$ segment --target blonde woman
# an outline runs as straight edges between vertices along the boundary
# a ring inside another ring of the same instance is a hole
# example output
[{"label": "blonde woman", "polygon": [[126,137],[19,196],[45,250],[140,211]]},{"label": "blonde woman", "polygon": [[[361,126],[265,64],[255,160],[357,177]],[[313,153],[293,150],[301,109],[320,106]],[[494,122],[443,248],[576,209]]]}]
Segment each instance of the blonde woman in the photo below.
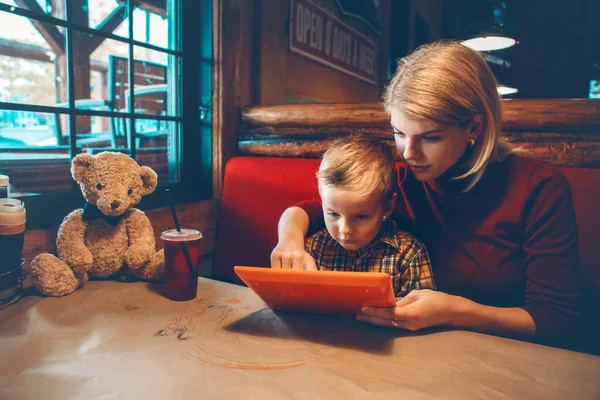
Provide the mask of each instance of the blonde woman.
[{"label": "blonde woman", "polygon": [[[384,101],[397,149],[405,164],[398,169],[399,193],[392,217],[401,229],[407,229],[417,236],[429,250],[437,291],[413,290],[390,309],[364,308],[356,319],[376,325],[414,330],[435,326],[447,326],[557,345],[566,345],[580,314],[581,298],[577,229],[569,184],[559,170],[550,164],[520,157],[499,139],[502,111],[494,76],[481,55],[455,42],[440,42],[425,46],[399,61],[397,72],[386,90]],[[278,268],[315,269],[314,260],[303,250],[304,236],[324,227],[322,205],[318,198],[290,208],[283,213],[279,225],[279,241],[271,256],[271,267]]]}]

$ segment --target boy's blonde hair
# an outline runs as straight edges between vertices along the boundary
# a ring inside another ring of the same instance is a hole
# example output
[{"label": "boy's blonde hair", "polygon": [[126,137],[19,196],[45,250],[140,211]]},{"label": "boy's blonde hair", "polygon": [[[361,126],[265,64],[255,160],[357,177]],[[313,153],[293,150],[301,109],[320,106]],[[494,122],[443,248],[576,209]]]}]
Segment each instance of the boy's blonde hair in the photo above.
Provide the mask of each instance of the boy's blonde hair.
[{"label": "boy's blonde hair", "polygon": [[508,144],[500,140],[502,113],[501,101],[497,89],[497,82],[487,63],[481,54],[453,41],[439,41],[421,47],[411,54],[399,60],[396,72],[385,92],[383,100],[385,109],[389,114],[393,109],[411,119],[450,125],[461,125],[467,123],[477,114],[483,115],[484,122],[483,131],[476,141],[468,165],[469,171],[453,179],[464,179],[471,176],[471,180],[465,191],[469,190],[478,182],[490,161],[500,161],[513,151]]},{"label": "boy's blonde hair", "polygon": [[377,138],[359,134],[355,134],[334,140],[329,148],[323,155],[317,177],[319,185],[319,191],[322,186],[329,186],[357,192],[365,196],[380,195],[384,205],[390,201],[395,191],[396,179],[394,156],[392,147]]}]

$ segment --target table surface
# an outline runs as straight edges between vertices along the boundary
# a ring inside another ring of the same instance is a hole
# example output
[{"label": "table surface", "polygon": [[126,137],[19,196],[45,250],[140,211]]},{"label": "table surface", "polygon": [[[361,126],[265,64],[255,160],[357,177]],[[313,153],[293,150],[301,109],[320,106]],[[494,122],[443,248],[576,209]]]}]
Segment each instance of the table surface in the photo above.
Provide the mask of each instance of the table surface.
[{"label": "table surface", "polygon": [[369,326],[352,320],[329,316],[273,312],[247,288],[200,278],[197,299],[186,302],[173,302],[161,296],[159,285],[105,281],[88,282],[85,287],[64,298],[26,297],[15,304],[0,310],[0,395],[1,399],[203,399],[352,399],[357,398],[454,399],[600,399],[600,357],[465,331],[437,330],[415,333]]}]

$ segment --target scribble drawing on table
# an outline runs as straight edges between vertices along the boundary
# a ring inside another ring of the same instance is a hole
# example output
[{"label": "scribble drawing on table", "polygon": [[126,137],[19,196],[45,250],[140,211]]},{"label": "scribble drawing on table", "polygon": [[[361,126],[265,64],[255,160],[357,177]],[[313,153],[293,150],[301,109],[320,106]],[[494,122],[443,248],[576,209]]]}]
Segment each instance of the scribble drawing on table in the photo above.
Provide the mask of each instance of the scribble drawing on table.
[{"label": "scribble drawing on table", "polygon": [[155,332],[153,336],[168,336],[176,333],[176,338],[179,340],[188,340],[193,338],[193,336],[184,336],[186,333],[194,330],[195,326],[191,324],[191,317],[183,316],[173,317],[166,329],[162,329],[156,332]]},{"label": "scribble drawing on table", "polygon": [[197,345],[196,346],[197,354],[193,354],[187,351],[187,354],[196,359],[205,363],[216,366],[229,369],[256,370],[261,370],[266,371],[288,369],[298,367],[306,364],[306,362],[302,361],[279,363],[253,363],[241,362],[211,354]]},{"label": "scribble drawing on table", "polygon": [[188,340],[194,337],[190,336],[182,337],[186,332],[194,330],[194,325],[192,325],[192,321],[205,314],[210,313],[217,316],[212,320],[215,322],[214,335],[216,336],[221,324],[227,319],[229,315],[240,310],[246,310],[255,311],[260,310],[265,307],[253,305],[241,304],[240,300],[235,298],[230,298],[223,301],[207,299],[198,299],[196,307],[199,308],[195,311],[191,312],[184,316],[179,316],[172,318],[166,329],[162,329],[154,333],[154,336],[167,336],[176,332],[178,340]]}]

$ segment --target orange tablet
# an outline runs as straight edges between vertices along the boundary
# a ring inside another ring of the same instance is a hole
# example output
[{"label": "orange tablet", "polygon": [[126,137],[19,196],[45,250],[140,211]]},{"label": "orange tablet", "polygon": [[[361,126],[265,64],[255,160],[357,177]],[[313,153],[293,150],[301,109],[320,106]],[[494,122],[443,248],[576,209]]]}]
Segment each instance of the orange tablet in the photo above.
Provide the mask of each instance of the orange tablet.
[{"label": "orange tablet", "polygon": [[396,304],[390,275],[386,273],[376,273],[296,270],[241,266],[235,266],[234,270],[239,277],[251,289],[273,310],[283,310],[324,314],[349,315],[355,316],[362,306],[392,307]]}]

